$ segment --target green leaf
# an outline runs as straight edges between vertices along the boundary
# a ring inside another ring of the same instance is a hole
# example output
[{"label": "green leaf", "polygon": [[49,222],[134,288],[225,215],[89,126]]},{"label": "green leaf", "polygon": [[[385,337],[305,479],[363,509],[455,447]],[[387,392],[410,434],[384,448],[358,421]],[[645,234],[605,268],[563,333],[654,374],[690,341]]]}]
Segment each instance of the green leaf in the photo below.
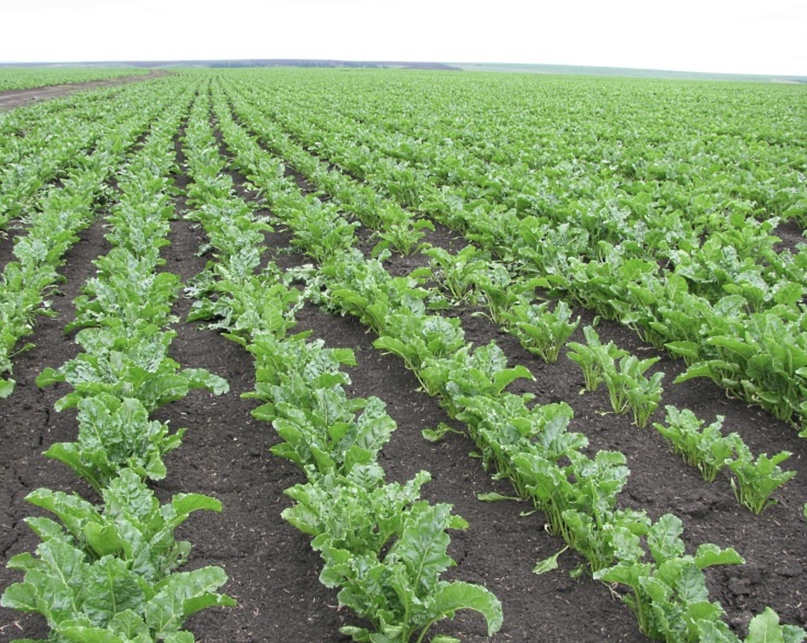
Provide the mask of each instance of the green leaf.
[{"label": "green leaf", "polygon": [[749,632],[744,643],[800,643],[807,636],[807,632],[800,627],[788,625],[780,625],[778,614],[768,606],[762,613],[754,617],[749,624]]},{"label": "green leaf", "polygon": [[519,365],[513,368],[500,371],[494,374],[494,388],[497,393],[501,393],[505,387],[515,380],[521,378],[532,380],[536,379],[526,367]]},{"label": "green leaf", "polygon": [[0,379],[0,400],[8,397],[12,394],[15,387],[15,380],[10,378],[8,379]]},{"label": "green leaf", "polygon": [[31,583],[21,582],[8,586],[0,599],[0,603],[3,607],[15,609],[24,612],[29,612],[40,613],[40,604],[37,592]]},{"label": "green leaf", "polygon": [[741,643],[741,640],[729,630],[727,626],[721,621],[716,622],[705,622],[697,624],[700,637],[700,643]]},{"label": "green leaf", "polygon": [[779,623],[779,616],[770,608],[766,608],[764,612],[754,617],[749,624],[749,632],[744,643],[784,643],[784,640]]},{"label": "green leaf", "polygon": [[683,529],[681,520],[673,514],[665,514],[651,527],[647,539],[647,544],[656,563],[661,564],[667,560],[677,558],[683,554],[685,547],[683,542],[680,538]]},{"label": "green leaf", "polygon": [[477,494],[477,500],[485,502],[491,502],[507,500],[510,501],[522,501],[523,499],[517,496],[508,496],[501,494],[497,492],[491,492],[487,493],[481,493]]},{"label": "green leaf", "polygon": [[222,568],[207,566],[193,571],[173,574],[157,586],[158,592],[148,603],[145,608],[145,621],[160,637],[178,631],[185,619],[194,613],[206,607],[217,605],[226,606],[234,606],[235,602],[227,596],[218,594],[214,591],[228,580]]},{"label": "green leaf", "polygon": [[502,608],[499,599],[487,589],[482,586],[459,581],[454,581],[441,587],[434,598],[436,611],[440,614],[450,616],[458,609],[472,609],[482,614],[487,622],[487,635],[491,636],[500,630],[503,620]]},{"label": "green leaf", "polygon": [[466,435],[461,431],[456,429],[441,421],[436,429],[424,429],[421,433],[424,438],[425,439],[431,442],[438,442],[449,432],[455,433],[461,435]]},{"label": "green leaf", "polygon": [[774,296],[774,303],[788,305],[795,304],[801,300],[803,296],[803,285],[793,282],[787,282],[778,289]]},{"label": "green leaf", "polygon": [[721,549],[715,545],[707,542],[699,547],[695,556],[695,562],[699,570],[707,567],[717,565],[743,564],[745,561],[733,548]]},{"label": "green leaf", "polygon": [[43,370],[43,371],[36,379],[37,386],[41,388],[59,382],[65,381],[65,375],[53,368],[49,367]]},{"label": "green leaf", "polygon": [[207,510],[219,513],[222,511],[222,505],[220,501],[209,496],[193,493],[187,494],[178,494],[173,497],[171,503],[179,517],[184,517],[193,512],[199,510]]},{"label": "green leaf", "polygon": [[83,531],[88,543],[99,557],[123,552],[125,543],[120,537],[118,530],[116,525],[110,524],[103,525],[93,522],[85,525]]},{"label": "green leaf", "polygon": [[558,557],[567,550],[569,546],[566,546],[553,555],[537,563],[532,570],[534,574],[540,575],[547,572],[552,571],[558,568]]},{"label": "green leaf", "polygon": [[117,612],[129,609],[135,612],[142,611],[145,601],[145,596],[137,575],[129,570],[125,561],[109,556],[102,558],[92,566],[88,575],[84,601],[82,611],[96,623],[107,624]]},{"label": "green leaf", "polygon": [[223,378],[213,374],[205,369],[197,368],[182,369],[182,375],[188,379],[190,388],[206,388],[215,395],[221,395],[229,392],[229,383]]},{"label": "green leaf", "polygon": [[129,643],[131,637],[122,638],[116,634],[104,628],[98,627],[83,627],[68,627],[59,629],[58,633],[64,640],[73,643]]}]

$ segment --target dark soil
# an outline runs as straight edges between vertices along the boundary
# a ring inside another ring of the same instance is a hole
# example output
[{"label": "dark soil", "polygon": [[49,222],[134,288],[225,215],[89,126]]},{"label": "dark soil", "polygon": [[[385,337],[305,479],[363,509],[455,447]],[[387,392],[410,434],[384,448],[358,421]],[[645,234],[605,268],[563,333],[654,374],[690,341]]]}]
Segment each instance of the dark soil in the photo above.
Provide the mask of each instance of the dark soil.
[{"label": "dark soil", "polygon": [[[224,589],[239,602],[237,608],[203,610],[187,623],[198,639],[209,643],[286,642],[346,642],[338,627],[357,621],[352,613],[338,607],[336,592],[318,583],[320,562],[305,536],[283,521],[279,513],[291,503],[282,491],[304,479],[298,468],[268,452],[277,439],[271,427],[249,415],[255,403],[240,396],[254,387],[252,360],[244,349],[210,330],[180,321],[171,356],[185,367],[204,367],[230,381],[230,392],[218,398],[198,391],[155,414],[175,428],[188,427],[182,446],[168,457],[168,478],[154,486],[164,500],[179,492],[207,493],[223,501],[223,513],[196,513],[183,525],[181,536],[194,544],[186,569],[220,564],[231,578]],[[675,454],[653,428],[636,429],[629,416],[612,414],[605,390],[584,394],[580,368],[563,355],[556,364],[546,365],[473,310],[457,310],[469,341],[478,346],[495,339],[513,363],[527,366],[537,379],[514,382],[512,392],[534,392],[539,403],[567,401],[576,411],[571,429],[587,434],[593,449],[618,449],[626,455],[632,474],[622,498],[623,506],[645,509],[654,518],[671,511],[682,517],[689,550],[706,541],[735,548],[747,559],[746,565],[709,571],[712,598],[723,603],[729,622],[743,632],[749,619],[769,604],[788,623],[807,624],[807,591],[803,571],[807,566],[807,525],[801,511],[807,496],[807,443],[789,426],[701,381],[672,385],[684,366],[662,355],[657,367],[665,371],[665,403],[688,408],[711,423],[717,413],[726,417],[725,430],[738,432],[754,453],[788,450],[795,454],[785,464],[799,475],[775,496],[779,503],[756,517],[737,504],[725,475],[709,486]],[[533,564],[561,550],[563,542],[546,534],[543,516],[519,501],[479,502],[477,493],[511,491],[484,471],[468,437],[452,433],[436,445],[423,439],[420,431],[450,421],[437,402],[419,390],[416,378],[396,359],[372,348],[373,337],[355,319],[329,315],[309,305],[298,313],[298,330],[310,329],[329,346],[353,348],[360,365],[350,370],[352,395],[381,397],[399,426],[380,458],[390,480],[407,480],[423,468],[433,475],[423,494],[432,502],[449,502],[470,524],[466,531],[453,532],[450,553],[458,563],[448,576],[485,585],[501,599],[506,620],[500,633],[487,640],[481,616],[466,611],[433,629],[468,641],[565,642],[644,641],[632,613],[610,588],[584,574],[574,578],[570,575],[583,561],[568,551],[559,558],[560,569],[540,576],[532,573]],[[0,404],[0,545],[0,589],[22,578],[4,566],[11,556],[36,549],[37,539],[22,520],[38,512],[22,499],[40,485],[93,496],[65,467],[40,455],[50,444],[75,438],[75,415],[53,411],[54,402],[68,390],[62,385],[39,390],[34,379],[47,366],[58,367],[79,351],[62,330],[75,314],[72,302],[84,281],[95,273],[91,260],[108,251],[101,224],[95,224],[68,253],[61,292],[53,298],[54,318],[42,318],[32,339],[37,347],[19,355],[15,363],[16,392]],[[170,245],[162,250],[168,269],[187,281],[203,269],[208,258],[195,255],[204,238],[199,229],[179,219],[173,225]],[[48,631],[42,618],[0,608],[0,643],[22,637],[45,637]],[[284,269],[307,261],[288,247],[290,235],[281,227],[266,236],[267,255]],[[599,334],[642,357],[656,354],[627,329],[613,324],[600,324]],[[423,258],[390,258],[388,268],[394,274],[406,273]],[[460,242],[444,229],[429,235],[431,244],[456,247]],[[192,302],[180,298],[174,311],[183,320]],[[581,310],[582,323],[573,340],[582,341],[582,325],[593,322],[590,314]],[[662,409],[652,419],[663,421]]]}]

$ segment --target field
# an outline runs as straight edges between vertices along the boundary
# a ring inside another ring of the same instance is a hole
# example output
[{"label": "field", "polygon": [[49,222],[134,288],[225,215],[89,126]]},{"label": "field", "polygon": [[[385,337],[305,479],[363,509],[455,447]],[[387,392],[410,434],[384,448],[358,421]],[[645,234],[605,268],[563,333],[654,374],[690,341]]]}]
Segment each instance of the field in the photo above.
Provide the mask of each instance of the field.
[{"label": "field", "polygon": [[191,70],[99,88],[0,113],[0,268],[3,272],[0,341],[0,554],[0,641],[46,638],[52,625],[66,641],[449,641],[801,641],[807,622],[807,308],[807,249],[801,232],[807,219],[807,95],[803,86],[395,70],[275,70]]}]

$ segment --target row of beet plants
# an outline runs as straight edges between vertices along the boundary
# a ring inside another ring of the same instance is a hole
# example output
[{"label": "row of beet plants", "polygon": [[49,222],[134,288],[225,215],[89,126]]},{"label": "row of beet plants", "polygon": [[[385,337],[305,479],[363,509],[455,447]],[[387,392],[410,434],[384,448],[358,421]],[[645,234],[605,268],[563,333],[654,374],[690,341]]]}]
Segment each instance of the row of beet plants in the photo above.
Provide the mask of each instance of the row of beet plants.
[{"label": "row of beet plants", "polygon": [[112,122],[122,123],[126,115],[120,111],[120,89],[42,103],[38,105],[15,110],[0,117],[0,223],[0,230],[6,230],[13,219],[27,212],[35,206],[43,188],[56,180],[66,178],[70,171],[79,165],[93,147],[109,130]]},{"label": "row of beet plants", "polygon": [[[549,302],[533,303],[531,299],[536,287],[546,284],[541,278],[520,278],[511,274],[504,263],[494,261],[489,251],[482,250],[470,244],[455,255],[442,248],[421,246],[421,251],[431,258],[430,266],[414,271],[412,276],[433,281],[443,289],[448,304],[466,303],[485,307],[491,320],[519,338],[523,346],[549,362],[556,360],[564,344],[577,327],[567,304],[560,300],[551,311]],[[337,171],[296,145],[276,126],[264,120],[256,120],[246,101],[234,99],[240,116],[260,138],[261,142],[269,146],[342,207],[357,216],[383,239],[374,252],[388,248],[390,236],[403,220],[407,222],[411,244],[395,248],[407,254],[422,234],[422,227],[399,205],[377,194],[373,187],[361,184]],[[606,382],[614,413],[632,410],[635,425],[644,427],[662,399],[662,373],[657,372],[648,377],[644,374],[658,358],[641,360],[620,350],[600,346],[593,328],[586,328],[587,344],[576,343],[570,357],[581,365],[588,390],[596,390],[600,382]],[[734,474],[731,484],[739,501],[757,514],[772,503],[769,495],[796,474],[791,471],[783,472],[778,465],[791,454],[783,452],[771,458],[762,453],[756,460],[737,433],[726,436],[689,431],[689,463],[700,467],[708,459],[721,468],[728,464]],[[683,442],[672,440],[682,426],[673,422],[664,434],[679,452]],[[432,309],[444,306],[437,297],[430,297],[428,304]],[[393,212],[395,217],[371,216],[369,212]],[[698,452],[705,455],[693,461]]]},{"label": "row of beet plants", "polygon": [[[410,275],[437,285],[450,305],[466,304],[483,307],[491,321],[518,338],[523,347],[549,363],[557,360],[561,350],[579,325],[579,317],[573,321],[571,310],[564,301],[534,303],[532,299],[536,287],[542,280],[514,277],[503,264],[495,262],[489,253],[469,244],[455,255],[442,248],[428,247],[420,250],[431,259],[429,266],[415,270]],[[793,454],[783,451],[771,457],[761,453],[756,459],[738,433],[723,435],[720,430],[722,419],[701,431],[703,423],[690,411],[667,407],[667,425],[653,423],[688,463],[699,468],[708,482],[714,481],[719,471],[728,465],[732,473],[731,485],[739,502],[756,514],[772,504],[771,494],[795,475],[794,471],[783,471],[778,465]],[[584,330],[585,343],[571,342],[567,356],[582,368],[586,390],[595,391],[603,382],[607,387],[613,411],[618,414],[632,411],[635,425],[644,428],[662,400],[662,380],[665,373],[658,371],[645,375],[659,358],[640,359],[610,342],[604,346],[593,327],[587,325]],[[439,298],[429,297],[429,308],[443,308]]]},{"label": "row of beet plants", "polygon": [[[799,421],[805,410],[807,347],[804,343],[804,312],[798,307],[807,279],[803,254],[775,253],[774,218],[759,223],[738,213],[701,243],[705,228],[702,222],[690,221],[675,209],[640,218],[623,207],[595,207],[601,196],[587,197],[592,215],[589,224],[575,221],[568,208],[552,207],[552,203],[530,199],[530,185],[520,182],[507,189],[507,174],[495,177],[500,188],[491,202],[489,166],[477,176],[483,193],[473,193],[473,182],[465,174],[462,181],[441,183],[440,157],[430,157],[426,162],[390,163],[391,144],[384,142],[395,135],[385,132],[369,145],[355,146],[355,123],[321,116],[314,117],[317,123],[325,119],[330,126],[315,128],[301,115],[271,104],[266,111],[279,114],[285,126],[306,145],[399,200],[469,234],[507,262],[521,262],[523,272],[542,275],[555,293],[570,297],[602,315],[632,325],[647,340],[686,360],[690,368],[679,380],[707,376],[734,394],[763,406],[780,419]],[[259,86],[248,93],[248,99],[258,101],[265,89]],[[616,226],[607,223],[610,212]],[[401,149],[418,150],[414,144]],[[645,203],[644,215],[652,209]]]},{"label": "row of beet plants", "polygon": [[261,143],[273,151],[315,186],[317,190],[327,195],[344,209],[348,210],[370,229],[379,240],[373,251],[375,255],[388,249],[407,255],[417,250],[426,231],[435,229],[433,223],[427,219],[416,217],[395,202],[381,196],[372,188],[338,171],[332,171],[329,165],[297,144],[273,122],[263,118],[255,118],[254,104],[231,90],[226,93],[237,115],[259,139]]},{"label": "row of beet plants", "polygon": [[14,354],[26,349],[29,345],[19,346],[20,340],[33,332],[36,316],[51,314],[47,297],[61,280],[58,271],[65,254],[78,240],[78,233],[90,225],[96,217],[96,209],[106,198],[107,182],[124,157],[172,95],[167,91],[160,100],[148,102],[149,107],[145,110],[140,102],[123,97],[109,105],[98,125],[101,136],[96,142],[94,153],[81,158],[62,180],[61,185],[52,187],[42,194],[36,207],[26,214],[26,234],[17,236],[13,248],[14,259],[4,266],[0,284],[0,398],[12,395],[15,383],[12,376]]},{"label": "row of beet plants", "polygon": [[[687,218],[680,220],[680,212],[659,211],[672,197],[658,193],[654,200],[647,195],[645,183],[641,184],[642,199],[631,194],[633,182],[610,166],[603,168],[594,150],[596,141],[586,140],[584,149],[573,149],[582,142],[573,142],[571,133],[556,139],[549,168],[546,149],[530,148],[525,142],[536,135],[524,130],[521,122],[507,121],[493,153],[484,133],[490,122],[477,122],[471,133],[438,122],[435,127],[423,128],[423,120],[439,120],[448,106],[423,103],[404,119],[387,106],[382,106],[380,118],[357,118],[346,106],[354,97],[345,96],[335,102],[336,109],[322,110],[318,101],[335,99],[307,95],[303,83],[292,88],[251,85],[251,97],[257,99],[273,93],[284,100],[267,103],[264,111],[304,145],[377,186],[379,190],[414,210],[426,210],[440,202],[439,191],[479,207],[512,209],[522,214],[534,214],[574,226],[590,253],[596,253],[600,241],[630,245],[630,251],[639,257],[668,252],[678,245],[697,246],[700,233],[718,236],[712,241],[729,241],[743,260],[760,263],[755,251],[773,227],[766,223],[755,230],[735,230],[742,219],[741,199],[728,200],[738,217],[708,216],[689,203]],[[746,266],[740,271],[741,281],[746,283],[751,272],[776,271],[779,264],[759,265],[752,271]],[[728,156],[720,161],[731,167],[732,150],[724,150]],[[726,190],[726,184],[717,182],[712,191]],[[555,198],[539,198],[541,190],[548,191]],[[720,234],[733,232],[735,237],[720,239]],[[543,157],[539,163],[529,159],[532,155]],[[714,174],[715,162],[711,159],[710,170]],[[743,228],[750,228],[754,222],[750,219]],[[506,130],[519,130],[516,137]]]},{"label": "row of beet plants", "polygon": [[[738,501],[756,515],[775,503],[771,494],[796,475],[796,471],[783,471],[778,465],[793,454],[783,450],[771,458],[764,452],[755,459],[749,448],[737,433],[725,435],[721,432],[722,417],[703,429],[704,422],[688,409],[681,410],[667,405],[666,425],[654,422],[654,426],[671,443],[673,450],[682,455],[687,463],[698,468],[707,482],[713,482],[723,468],[728,467],[732,474],[730,483]],[[581,366],[587,391],[595,391],[603,381],[607,386],[613,410],[617,413],[624,412],[628,407],[632,408],[637,426],[644,427],[661,400],[661,380],[664,374],[657,371],[648,379],[643,373],[656,362],[658,358],[639,359],[609,342],[603,345],[593,327],[587,325],[584,329],[586,343],[570,342],[568,357]]]},{"label": "row of beet plants", "polygon": [[[591,460],[582,451],[587,441],[583,435],[566,431],[572,410],[564,404],[528,407],[531,397],[509,394],[503,390],[514,378],[531,376],[524,367],[507,368],[505,357],[494,343],[471,351],[456,320],[428,314],[424,301],[429,294],[410,278],[391,278],[378,260],[366,260],[352,247],[353,239],[339,238],[329,255],[313,254],[322,264],[312,290],[316,299],[338,312],[355,314],[378,333],[377,348],[400,355],[430,393],[440,395],[448,412],[468,424],[470,435],[477,441],[486,463],[510,478],[522,497],[529,498],[546,513],[553,530],[587,557],[596,578],[628,585],[635,591],[628,601],[637,613],[642,631],[661,640],[738,640],[720,618],[723,608],[709,600],[702,569],[715,564],[741,564],[742,558],[732,549],[722,550],[710,544],[700,546],[695,555],[684,555],[680,518],[668,514],[653,524],[644,512],[616,510],[616,497],[628,477],[623,454],[602,451]],[[303,239],[321,224],[317,212],[322,206],[307,206],[314,197],[296,197],[298,212],[286,217],[290,190],[296,190],[252,145],[252,151],[241,156],[239,146],[235,153],[267,197],[276,214]],[[761,628],[773,628],[796,641],[805,634],[799,628],[778,625],[778,618],[771,609],[756,617],[746,641],[758,641]],[[644,537],[649,553],[642,547]]]},{"label": "row of beet plants", "polygon": [[196,510],[220,511],[220,503],[211,497],[183,492],[162,505],[146,482],[166,477],[163,455],[179,446],[183,430],[171,433],[167,424],[148,418],[156,408],[185,396],[192,387],[204,387],[218,394],[227,390],[227,382],[201,369],[183,369],[166,354],[174,333],[165,329],[174,320],[169,311],[181,285],[176,275],[158,271],[160,247],[167,244],[168,222],[173,215],[170,174],[175,166],[173,139],[192,96],[186,87],[182,94],[162,104],[163,114],[137,154],[119,171],[120,198],[109,214],[111,252],[97,260],[98,274],[84,285],[84,294],[76,299],[76,319],[67,330],[81,328],[74,339],[85,351],[56,370],[48,367],[36,381],[41,386],[66,381],[73,389],[57,402],[56,409],[77,408],[78,434],[76,441],[53,444],[44,454],[67,465],[97,493],[101,502],[91,502],[78,495],[42,488],[30,493],[26,500],[59,518],[29,517],[26,522],[42,540],[35,553],[14,555],[8,566],[25,572],[24,580],[8,587],[1,598],[3,606],[44,615],[50,628],[49,641],[99,643],[193,642],[193,634],[181,629],[185,620],[196,611],[215,605],[234,605],[232,599],[215,591],[227,580],[222,568],[207,567],[188,572],[175,571],[186,560],[192,545],[175,539],[174,530]]},{"label": "row of beet plants", "polygon": [[[375,347],[397,354],[413,369],[427,392],[440,395],[448,412],[468,425],[470,435],[480,447],[485,462],[510,479],[521,497],[527,498],[546,513],[553,531],[588,559],[595,578],[627,585],[635,591],[627,601],[636,612],[644,634],[669,641],[706,640],[717,635],[736,640],[720,618],[722,608],[709,600],[702,569],[712,565],[742,563],[742,558],[732,549],[722,550],[710,544],[700,546],[694,556],[685,555],[680,518],[668,514],[652,525],[644,512],[616,510],[616,498],[627,480],[628,473],[622,453],[601,451],[592,460],[582,453],[588,442],[582,434],[567,432],[572,410],[564,404],[527,407],[531,397],[504,393],[505,386],[515,378],[529,374],[520,367],[508,369],[504,355],[492,344],[471,351],[455,321],[428,315],[418,301],[414,282],[388,277],[378,263],[359,266],[359,254],[340,262],[322,266],[330,290],[323,298],[332,309],[357,314],[379,334]],[[770,609],[756,619],[746,641],[759,641],[757,630],[778,627],[778,618]],[[779,631],[795,638],[805,634],[796,628],[785,626]],[[643,536],[653,563],[647,563],[639,541]],[[689,595],[684,586],[700,588]],[[564,458],[571,462],[567,467],[561,464]]]},{"label": "row of beet plants", "polygon": [[[308,480],[285,491],[297,503],[283,512],[283,518],[313,538],[312,547],[320,552],[324,565],[319,578],[327,587],[339,587],[338,600],[371,624],[340,628],[355,640],[382,643],[423,641],[433,624],[467,607],[485,616],[489,636],[502,626],[500,601],[484,587],[460,581],[442,581],[439,576],[455,562],[445,553],[450,540],[447,531],[468,526],[447,504],[431,504],[420,498],[420,487],[431,478],[425,470],[404,484],[387,482],[376,457],[396,427],[379,398],[349,398],[343,388],[351,382],[341,367],[357,363],[351,349],[327,349],[321,341],[308,341],[308,333],[288,335],[294,324],[294,311],[302,302],[300,295],[271,262],[257,274],[264,222],[253,218],[250,208],[233,194],[231,178],[222,172],[226,162],[219,156],[209,127],[207,101],[199,101],[186,131],[188,169],[195,182],[188,188],[196,207],[190,216],[203,224],[216,256],[193,290],[198,299],[189,319],[211,321],[253,354],[256,372],[256,391],[249,395],[263,403],[252,412],[257,418],[271,422],[283,441],[272,448],[274,454],[292,461],[302,468]],[[222,122],[229,145],[238,145],[239,138]],[[431,641],[456,641],[447,635],[436,635]]]},{"label": "row of beet plants", "polygon": [[[412,275],[438,285],[449,302],[455,305],[463,302],[485,308],[491,320],[519,339],[523,347],[550,363],[557,360],[562,349],[579,324],[579,317],[573,321],[570,308],[563,301],[534,303],[531,299],[536,283],[534,279],[514,279],[504,265],[494,262],[490,254],[469,244],[456,254],[432,246],[422,251],[431,258],[430,266],[413,271]],[[796,474],[792,471],[783,471],[778,465],[792,455],[785,450],[772,457],[762,454],[755,458],[738,433],[722,435],[719,421],[701,431],[702,422],[690,411],[667,407],[667,425],[653,423],[688,463],[699,468],[708,482],[714,481],[719,471],[728,465],[733,475],[731,483],[739,502],[756,514],[775,502],[769,496]],[[582,368],[586,390],[595,391],[603,382],[607,387],[613,411],[618,414],[632,411],[635,426],[645,427],[662,399],[663,372],[657,371],[647,377],[646,373],[660,358],[640,359],[610,342],[604,346],[593,327],[587,325],[584,330],[585,343],[571,342],[567,356]],[[435,300],[432,296],[429,303],[434,308]]]}]

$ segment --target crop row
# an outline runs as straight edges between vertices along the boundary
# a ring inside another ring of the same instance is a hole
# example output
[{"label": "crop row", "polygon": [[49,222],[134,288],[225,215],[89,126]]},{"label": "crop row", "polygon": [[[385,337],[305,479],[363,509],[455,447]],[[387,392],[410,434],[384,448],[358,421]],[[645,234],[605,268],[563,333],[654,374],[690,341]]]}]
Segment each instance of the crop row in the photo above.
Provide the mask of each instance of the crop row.
[{"label": "crop row", "polygon": [[196,207],[191,216],[202,223],[217,257],[194,289],[198,299],[190,320],[209,319],[252,354],[256,372],[256,391],[250,395],[263,403],[252,412],[257,418],[271,422],[283,441],[272,448],[274,454],[291,460],[303,469],[308,480],[285,491],[297,504],[283,512],[283,518],[313,538],[312,547],[320,552],[324,565],[320,577],[327,586],[340,588],[338,600],[373,626],[344,626],[341,631],[359,641],[423,641],[431,625],[463,608],[478,610],[488,621],[488,636],[498,631],[502,621],[500,602],[484,587],[460,581],[440,581],[441,573],[455,562],[445,553],[450,540],[446,530],[468,526],[446,504],[432,504],[420,499],[420,487],[431,478],[424,470],[405,484],[387,482],[376,457],[396,426],[385,410],[380,398],[348,398],[343,387],[351,382],[340,366],[356,364],[352,350],[324,348],[322,341],[307,341],[307,333],[289,335],[300,297],[271,262],[257,274],[264,223],[253,219],[249,208],[233,194],[231,179],[221,173],[224,166],[207,121],[209,105],[200,99],[186,131],[188,167],[194,181],[188,190]]},{"label": "crop row", "polygon": [[16,90],[49,86],[119,78],[123,76],[131,76],[148,73],[148,70],[140,68],[99,68],[95,69],[87,68],[36,68],[38,69],[6,67],[0,71],[0,91]]},{"label": "crop row", "polygon": [[25,553],[12,557],[8,566],[25,572],[25,579],[6,588],[1,605],[45,616],[50,630],[49,641],[163,642],[193,642],[194,636],[180,628],[190,615],[212,605],[234,605],[232,599],[215,591],[228,580],[221,568],[207,567],[188,572],[174,571],[188,558],[190,543],[175,540],[174,531],[194,510],[221,510],[218,500],[197,494],[179,493],[162,506],[147,481],[165,478],[164,455],[180,446],[183,429],[171,434],[167,425],[148,417],[156,408],[185,396],[191,388],[206,388],[217,394],[227,390],[227,382],[201,369],[183,369],[166,355],[175,332],[164,330],[171,321],[171,304],[178,294],[179,280],[174,274],[156,272],[173,210],[169,190],[174,162],[174,136],[192,95],[187,88],[165,110],[140,149],[119,174],[119,198],[107,220],[112,251],[97,260],[98,274],[87,282],[76,303],[77,315],[67,330],[81,328],[74,339],[85,351],[56,369],[48,368],[36,380],[40,387],[66,381],[73,389],[56,403],[57,410],[77,408],[78,440],[51,445],[44,454],[67,465],[96,492],[102,501],[98,505],[77,495],[42,488],[30,493],[26,500],[59,518],[31,517],[25,521],[42,540],[34,555]]},{"label": "crop row", "polygon": [[32,332],[36,315],[49,314],[47,297],[60,279],[57,271],[67,250],[78,240],[78,232],[91,224],[96,217],[95,208],[106,199],[108,182],[127,152],[131,150],[154,118],[174,96],[170,94],[161,101],[151,101],[148,109],[126,98],[112,103],[103,120],[97,124],[94,151],[83,156],[75,165],[66,169],[59,185],[49,186],[40,190],[37,204],[24,212],[26,227],[15,235],[12,253],[15,259],[5,265],[0,280],[0,377],[0,397],[6,397],[14,391],[14,381],[11,377],[14,354],[27,347],[18,345],[20,340]]}]

